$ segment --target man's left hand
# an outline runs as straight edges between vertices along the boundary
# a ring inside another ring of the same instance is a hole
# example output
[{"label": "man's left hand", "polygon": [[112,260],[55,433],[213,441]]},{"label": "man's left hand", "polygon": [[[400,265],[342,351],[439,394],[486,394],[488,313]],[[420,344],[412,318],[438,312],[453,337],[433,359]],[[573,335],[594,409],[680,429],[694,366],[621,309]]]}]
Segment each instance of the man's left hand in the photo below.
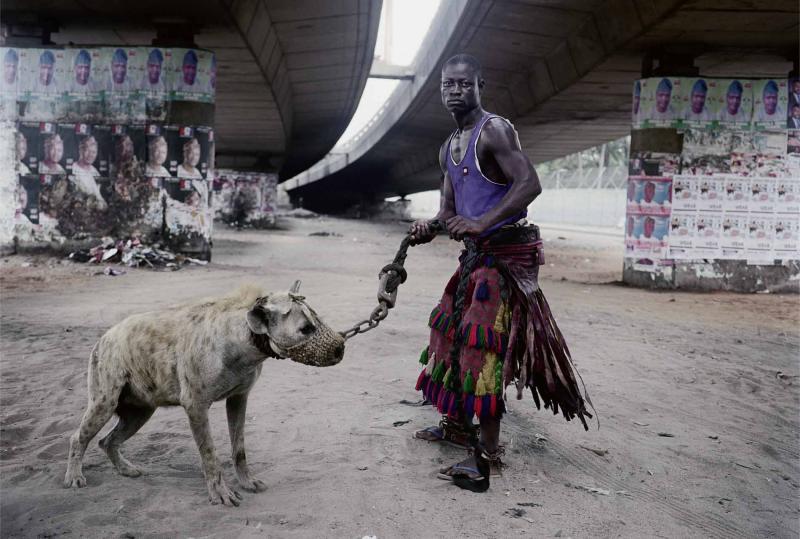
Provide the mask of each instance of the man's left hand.
[{"label": "man's left hand", "polygon": [[447,220],[447,229],[451,238],[460,241],[466,236],[476,236],[484,232],[485,227],[477,221],[470,220],[462,216],[457,215]]}]

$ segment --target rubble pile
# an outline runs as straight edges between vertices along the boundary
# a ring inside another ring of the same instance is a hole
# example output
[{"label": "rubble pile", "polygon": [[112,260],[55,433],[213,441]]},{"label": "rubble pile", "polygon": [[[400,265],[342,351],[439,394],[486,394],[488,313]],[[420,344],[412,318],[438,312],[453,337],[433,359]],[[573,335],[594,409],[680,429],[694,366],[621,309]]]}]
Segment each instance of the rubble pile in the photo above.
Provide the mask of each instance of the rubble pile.
[{"label": "rubble pile", "polygon": [[188,264],[206,265],[208,262],[172,252],[166,249],[162,248],[161,244],[146,245],[138,238],[116,241],[111,238],[103,238],[101,244],[94,247],[73,252],[69,254],[68,258],[76,262],[92,264],[119,264],[131,267],[138,267],[161,268],[174,271]]}]

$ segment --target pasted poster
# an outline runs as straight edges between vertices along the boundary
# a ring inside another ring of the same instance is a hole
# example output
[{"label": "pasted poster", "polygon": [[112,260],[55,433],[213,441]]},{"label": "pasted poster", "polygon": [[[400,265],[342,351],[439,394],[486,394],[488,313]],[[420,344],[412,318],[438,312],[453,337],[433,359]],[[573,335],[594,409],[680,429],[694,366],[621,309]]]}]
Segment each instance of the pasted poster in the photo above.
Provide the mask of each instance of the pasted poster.
[{"label": "pasted poster", "polygon": [[144,97],[147,117],[150,121],[165,121],[168,113],[169,96],[171,80],[171,51],[155,47],[142,50],[146,53],[144,69],[139,86],[139,90]]},{"label": "pasted poster", "polygon": [[70,120],[93,123],[102,120],[103,112],[103,97],[106,72],[102,63],[103,59],[100,49],[67,49],[65,53],[66,70],[64,75],[66,80],[64,97],[66,118]]},{"label": "pasted poster", "polygon": [[696,232],[696,221],[697,215],[696,211],[690,210],[682,210],[674,209],[671,216],[670,223],[668,257],[674,259],[689,259],[694,258],[693,247],[694,249],[694,239]]},{"label": "pasted poster", "polygon": [[216,81],[216,60],[213,53],[197,49],[172,49],[172,84],[171,99],[176,100],[210,102],[214,101]]},{"label": "pasted poster", "polygon": [[715,79],[710,85],[711,97],[716,103],[716,119],[718,124],[725,127],[744,129],[749,128],[752,119],[753,101],[753,86],[751,81],[739,79]]},{"label": "pasted poster", "polygon": [[144,121],[146,117],[146,108],[145,97],[138,87],[144,71],[144,60],[141,49],[120,47],[102,49],[104,53],[102,60],[107,69],[107,73],[104,98],[104,111],[106,119],[113,123],[124,123]]},{"label": "pasted poster", "polygon": [[145,170],[145,176],[150,177],[163,178],[171,176],[170,172],[165,165],[169,156],[168,145],[165,135],[164,126],[159,124],[149,124],[146,128],[146,140],[147,146]]},{"label": "pasted poster", "polygon": [[773,228],[774,232],[773,242],[774,256],[777,259],[797,259],[800,252],[800,215],[796,214],[780,214],[776,215]]},{"label": "pasted poster", "polygon": [[721,245],[720,241],[722,232],[723,217],[721,212],[717,213],[705,212],[697,212],[695,219],[695,226],[696,228],[692,247],[692,257],[708,259],[719,258]]},{"label": "pasted poster", "polygon": [[3,60],[3,74],[0,80],[0,120],[9,120],[14,121],[18,119],[18,107],[17,103],[19,91],[20,77],[21,73],[20,66],[20,55],[18,49],[12,48],[0,47],[0,55]]},{"label": "pasted poster", "polygon": [[660,78],[650,78],[642,80],[642,94],[646,96],[646,109],[642,111],[642,126],[646,128],[651,127],[668,127],[682,125],[682,113],[683,105],[682,101],[683,81],[679,78],[662,77]]},{"label": "pasted poster", "polygon": [[40,140],[40,124],[33,122],[19,122],[16,127],[15,140],[16,164],[16,168],[18,176],[34,175],[38,175],[42,152],[42,148]]},{"label": "pasted poster", "polygon": [[681,173],[685,175],[700,175],[723,174],[730,172],[731,162],[731,149],[735,135],[731,130],[713,130],[694,128],[685,129],[681,156],[682,162]]},{"label": "pasted poster", "polygon": [[788,167],[786,159],[786,132],[782,130],[766,130],[764,131],[736,131],[732,141],[731,154],[730,172],[742,176],[758,176],[779,177],[788,176]]},{"label": "pasted poster", "polygon": [[697,202],[697,209],[701,211],[719,212],[723,211],[725,195],[725,184],[724,177],[718,176],[702,176],[697,178],[698,197]]},{"label": "pasted poster", "polygon": [[[695,79],[686,79],[683,88],[685,95],[683,102],[682,118],[685,125],[705,127],[712,125],[716,116],[716,103],[714,99],[710,99],[709,93],[715,89],[705,78],[697,78]],[[717,82],[711,82],[715,86]]]},{"label": "pasted poster", "polygon": [[64,96],[66,88],[65,73],[65,51],[60,49],[27,49],[23,59],[25,63],[23,70],[25,76],[21,81],[20,93],[26,97],[27,104],[24,114],[25,120],[57,121],[63,117],[65,112],[65,100]]},{"label": "pasted poster", "polygon": [[720,242],[720,259],[737,260],[741,260],[746,258],[746,241],[748,233],[748,216],[747,212],[726,211],[723,215]]},{"label": "pasted poster", "polygon": [[746,241],[746,248],[747,260],[753,262],[770,262],[774,259],[773,246],[775,217],[771,214],[755,214],[751,213],[748,218],[748,235]]},{"label": "pasted poster", "polygon": [[628,212],[660,216],[669,215],[671,211],[672,183],[672,178],[641,176],[630,176],[628,190]]},{"label": "pasted poster", "polygon": [[786,128],[790,129],[800,129],[800,78],[791,78],[788,83],[788,87],[787,120]]},{"label": "pasted poster", "polygon": [[788,96],[788,82],[784,79],[765,79],[761,80],[753,81],[754,106],[753,119],[753,124],[756,129],[784,128],[786,124]]},{"label": "pasted poster", "polygon": [[673,190],[672,200],[673,210],[693,211],[697,209],[699,197],[699,188],[698,177],[683,175],[674,176],[672,184]]}]

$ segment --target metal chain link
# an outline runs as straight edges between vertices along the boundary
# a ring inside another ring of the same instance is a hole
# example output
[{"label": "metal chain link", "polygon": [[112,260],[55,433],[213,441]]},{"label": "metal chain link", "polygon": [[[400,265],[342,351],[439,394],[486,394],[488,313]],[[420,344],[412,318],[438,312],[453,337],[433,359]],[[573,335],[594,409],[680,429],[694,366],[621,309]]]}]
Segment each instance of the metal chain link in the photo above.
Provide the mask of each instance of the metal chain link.
[{"label": "metal chain link", "polygon": [[[358,334],[365,333],[377,327],[389,315],[389,310],[395,306],[399,285],[405,282],[407,275],[404,265],[408,248],[411,244],[411,234],[408,234],[402,241],[392,263],[384,266],[379,274],[379,287],[377,295],[378,305],[372,312],[368,318],[339,333],[347,340]],[[433,220],[430,224],[431,232],[435,235],[446,230],[443,222]]]}]

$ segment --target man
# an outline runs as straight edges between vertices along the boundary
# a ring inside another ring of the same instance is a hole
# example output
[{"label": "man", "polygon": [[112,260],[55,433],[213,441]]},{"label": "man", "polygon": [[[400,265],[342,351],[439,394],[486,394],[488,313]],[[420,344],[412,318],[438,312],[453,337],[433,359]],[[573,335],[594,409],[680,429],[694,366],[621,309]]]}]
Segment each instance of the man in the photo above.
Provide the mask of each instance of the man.
[{"label": "man", "polygon": [[128,55],[122,48],[117,48],[112,56],[111,69],[111,79],[109,89],[112,92],[121,93],[128,92],[131,90],[129,81],[127,76],[128,60]]},{"label": "man", "polygon": [[178,166],[177,175],[180,178],[188,179],[192,180],[192,186],[200,195],[203,201],[208,201],[208,189],[207,184],[197,166],[199,164],[201,156],[201,147],[197,139],[193,137],[184,144],[182,149],[183,157],[182,163]]},{"label": "man", "polygon": [[81,191],[88,195],[95,197],[98,203],[97,206],[100,209],[105,209],[106,205],[96,181],[100,174],[94,165],[98,155],[98,145],[96,140],[92,135],[82,138],[79,144],[79,159],[73,164],[72,171],[73,175],[72,177],[74,185]]},{"label": "man", "polygon": [[728,87],[726,92],[725,103],[721,109],[719,115],[718,120],[723,123],[738,124],[748,123],[750,119],[749,115],[750,111],[741,108],[743,92],[743,87],[740,81],[734,79]]},{"label": "man", "polygon": [[671,95],[673,88],[671,81],[664,77],[659,83],[656,89],[654,106],[651,115],[651,119],[657,121],[671,121],[677,119],[676,113],[671,104]]},{"label": "man", "polygon": [[707,83],[702,79],[698,79],[693,86],[690,95],[690,100],[688,109],[685,114],[684,119],[690,122],[698,123],[711,121],[712,117],[706,106],[706,98],[708,90]]},{"label": "man", "polygon": [[198,57],[194,50],[188,50],[184,55],[182,65],[181,76],[175,87],[175,91],[179,92],[194,93],[200,90],[195,86],[197,71]]},{"label": "man", "polygon": [[146,164],[145,175],[148,177],[166,177],[170,176],[169,171],[163,165],[168,157],[168,146],[164,137],[160,135],[151,139],[148,143],[148,159]]},{"label": "man", "polygon": [[3,93],[16,93],[19,60],[17,51],[14,49],[8,49],[4,57]]},{"label": "man", "polygon": [[791,92],[789,95],[789,102],[790,106],[796,105],[800,106],[800,79],[794,79],[791,83]]},{"label": "man", "polygon": [[79,95],[84,94],[97,93],[99,89],[91,73],[91,54],[86,50],[80,50],[75,57],[74,64],[74,77],[70,84],[70,93]]},{"label": "man", "polygon": [[23,161],[27,154],[27,140],[24,134],[18,131],[15,134],[17,166],[17,173],[20,177],[32,174],[29,168]]},{"label": "man", "polygon": [[765,85],[762,92],[762,104],[758,108],[755,120],[756,122],[782,124],[785,117],[785,113],[778,102],[779,98],[779,91],[778,86],[773,80],[769,80]]},{"label": "man", "polygon": [[[541,398],[547,408],[560,409],[567,418],[589,418],[565,344],[537,284],[538,266],[543,259],[537,227],[525,223],[528,205],[542,192],[538,177],[520,146],[517,134],[511,123],[482,109],[480,99],[484,82],[477,59],[461,53],[449,59],[442,68],[441,100],[459,128],[440,147],[439,160],[443,175],[441,206],[434,220],[444,222],[451,237],[466,243],[458,271],[451,279],[430,318],[431,339],[420,360],[425,366],[417,381],[417,389],[445,415],[441,430],[433,427],[417,432],[416,437],[433,440],[457,440],[473,444],[472,417],[477,416],[480,424],[479,455],[487,458],[497,469],[502,451],[499,441],[505,387],[516,379],[519,399],[525,387],[529,387],[538,406]],[[486,480],[473,455],[465,460],[440,470],[441,479],[457,479],[457,484],[466,488]],[[413,245],[428,242],[434,238],[431,219],[414,222],[410,231]]]},{"label": "man", "polygon": [[149,96],[153,96],[163,94],[166,90],[162,75],[163,59],[163,54],[160,49],[152,49],[149,54],[148,58],[145,76],[143,77],[142,88]]},{"label": "man", "polygon": [[800,129],[800,104],[792,105],[791,111],[791,115],[788,120],[787,125],[788,129]]},{"label": "man", "polygon": [[60,163],[64,152],[64,147],[62,138],[57,134],[53,134],[46,137],[43,144],[44,154],[44,158],[39,166],[39,174],[49,174],[54,175],[65,174],[65,170]]},{"label": "man", "polygon": [[39,73],[34,85],[33,93],[41,96],[54,97],[58,94],[56,77],[54,75],[56,56],[49,50],[45,50],[40,56],[39,61]]}]

